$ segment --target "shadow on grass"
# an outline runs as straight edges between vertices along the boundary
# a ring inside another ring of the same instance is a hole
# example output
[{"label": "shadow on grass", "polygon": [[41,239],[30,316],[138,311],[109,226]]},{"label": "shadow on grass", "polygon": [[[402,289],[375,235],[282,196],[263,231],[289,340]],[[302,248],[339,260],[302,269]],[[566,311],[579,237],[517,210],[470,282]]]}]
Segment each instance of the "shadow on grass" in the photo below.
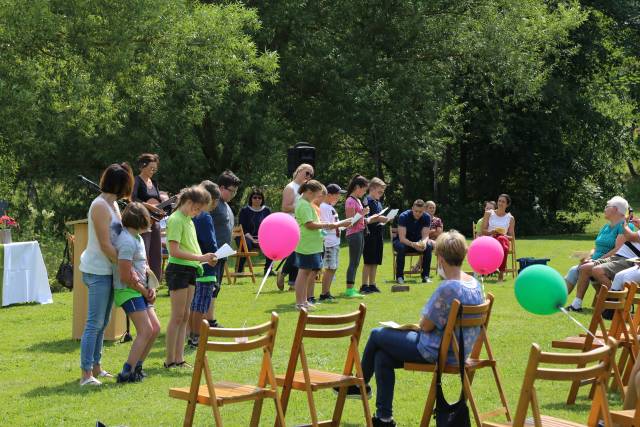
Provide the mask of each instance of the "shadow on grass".
[{"label": "shadow on grass", "polygon": [[565,235],[555,235],[533,236],[526,236],[518,237],[517,235],[517,240],[526,240],[530,241],[541,240],[558,240],[581,241],[591,241],[595,240],[596,236],[595,234],[569,234]]},{"label": "shadow on grass", "polygon": [[81,387],[79,384],[79,379],[73,380],[57,385],[43,386],[37,387],[23,394],[26,398],[34,398],[46,396],[53,396],[62,394],[71,395],[84,395],[91,393],[99,392],[106,388],[119,387],[122,385],[112,382],[104,382],[103,385],[98,387],[94,386],[87,386]]},{"label": "shadow on grass", "polygon": [[[70,339],[63,339],[55,341],[43,341],[38,343],[34,343],[26,349],[32,351],[52,353],[69,353],[78,350],[80,347],[80,340]],[[118,339],[117,341],[103,341],[103,347],[108,348],[121,344]]]},{"label": "shadow on grass", "polygon": [[278,313],[289,312],[296,312],[295,301],[293,301],[289,304],[279,304],[264,311],[264,313],[270,314],[270,313],[274,311]]},{"label": "shadow on grass", "polygon": [[562,410],[570,410],[571,412],[582,413],[588,413],[591,409],[591,402],[585,399],[584,402],[577,402],[572,405],[567,405],[565,401],[559,402],[549,403],[545,403],[541,405],[542,411],[547,410],[559,411]]}]

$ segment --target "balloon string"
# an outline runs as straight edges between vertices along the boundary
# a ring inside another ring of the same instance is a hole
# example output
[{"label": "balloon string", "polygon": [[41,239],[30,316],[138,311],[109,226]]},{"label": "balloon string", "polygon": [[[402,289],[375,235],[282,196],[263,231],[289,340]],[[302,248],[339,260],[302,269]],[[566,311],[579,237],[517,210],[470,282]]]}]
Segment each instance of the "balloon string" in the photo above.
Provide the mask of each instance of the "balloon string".
[{"label": "balloon string", "polygon": [[267,279],[270,275],[273,264],[273,261],[269,266],[267,270],[264,275],[263,279],[260,285],[255,298],[257,301],[258,296],[259,296],[264,285]]},{"label": "balloon string", "polygon": [[569,314],[565,308],[561,306],[558,306],[559,310],[563,313],[576,324],[589,335],[600,345],[605,345],[605,343],[594,335],[591,331],[583,325],[577,320]]}]

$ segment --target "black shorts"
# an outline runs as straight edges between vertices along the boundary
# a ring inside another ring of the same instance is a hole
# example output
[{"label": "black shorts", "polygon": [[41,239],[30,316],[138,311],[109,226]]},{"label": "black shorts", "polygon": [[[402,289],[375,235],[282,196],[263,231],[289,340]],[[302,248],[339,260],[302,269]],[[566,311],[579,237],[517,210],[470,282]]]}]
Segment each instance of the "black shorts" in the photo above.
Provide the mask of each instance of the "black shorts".
[{"label": "black shorts", "polygon": [[188,288],[189,284],[195,286],[197,275],[197,269],[194,267],[171,263],[169,263],[166,268],[165,273],[165,279],[169,289],[169,291],[173,291]]},{"label": "black shorts", "polygon": [[369,265],[381,265],[383,257],[383,248],[384,242],[382,233],[370,233],[365,235],[364,245],[363,252],[363,256],[364,264]]}]

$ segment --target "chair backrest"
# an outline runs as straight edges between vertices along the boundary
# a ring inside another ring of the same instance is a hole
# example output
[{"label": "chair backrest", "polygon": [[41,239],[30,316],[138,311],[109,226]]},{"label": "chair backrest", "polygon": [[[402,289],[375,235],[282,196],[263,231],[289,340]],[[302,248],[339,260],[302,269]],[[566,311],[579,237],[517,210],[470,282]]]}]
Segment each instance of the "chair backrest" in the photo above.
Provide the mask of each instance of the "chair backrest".
[{"label": "chair backrest", "polygon": [[[493,299],[489,299],[478,305],[461,305],[459,300],[455,299],[452,303],[446,325],[443,332],[439,356],[439,369],[442,369],[447,363],[449,349],[452,348],[457,360],[458,359],[460,350],[456,330],[461,327],[464,329],[474,327],[482,327],[486,325],[488,316],[492,306]],[[462,307],[462,318],[458,317],[459,312]]]},{"label": "chair backrest", "polygon": [[240,253],[248,252],[248,248],[245,237],[242,225],[238,224],[233,227],[231,236],[232,240],[239,239],[237,247],[237,252]]},{"label": "chair backrest", "polygon": [[475,240],[477,236],[477,231],[476,229],[477,225],[476,221],[472,221],[472,238]]},{"label": "chair backrest", "polygon": [[610,308],[614,309],[614,313],[612,321],[610,325],[608,335],[619,341],[623,340],[632,342],[634,346],[634,353],[636,353],[638,344],[636,334],[632,333],[635,329],[631,312],[633,305],[637,290],[637,285],[633,282],[629,282],[624,284],[626,295],[622,294],[616,297],[610,297],[609,293],[621,291],[609,291],[607,299],[604,304],[605,308]]},{"label": "chair backrest", "polygon": [[486,313],[484,316],[485,323],[481,325],[480,335],[479,335],[469,356],[471,358],[476,359],[480,358],[481,352],[484,347],[489,359],[493,359],[493,354],[491,349],[487,332],[491,314],[494,301],[494,295],[489,292],[486,296],[486,301],[489,303]]},{"label": "chair backrest", "polygon": [[[304,338],[310,338],[331,339],[349,337],[349,346],[343,370],[343,375],[351,375],[355,364],[360,373],[360,360],[358,352],[358,344],[360,339],[366,313],[366,305],[361,303],[357,311],[342,315],[309,315],[305,308],[300,311],[284,382],[290,384],[294,376],[299,358],[305,375],[308,376],[308,366],[303,342]],[[312,326],[325,326],[322,328],[317,328]]]},{"label": "chair backrest", "polygon": [[[538,344],[532,345],[520,395],[513,421],[513,425],[524,425],[529,406],[531,406],[535,426],[541,426],[540,414],[537,397],[534,385],[536,380],[567,381],[578,381],[595,379],[595,392],[589,417],[588,425],[596,425],[599,419],[605,419],[606,425],[611,426],[610,412],[608,406],[606,394],[606,385],[612,366],[615,362],[615,354],[617,347],[617,342],[610,337],[604,346],[595,349],[587,352],[577,353],[552,353],[542,352]],[[573,368],[547,367],[541,367],[540,364],[563,365],[571,365]],[[574,366],[585,366],[580,368]]]},{"label": "chair backrest", "polygon": [[390,235],[390,240],[393,241],[397,236],[397,231],[398,231],[397,227],[389,227]]},{"label": "chair backrest", "polygon": [[261,369],[258,379],[258,387],[264,387],[268,381],[274,388],[275,382],[271,360],[279,318],[276,312],[272,312],[270,321],[259,325],[247,328],[211,328],[207,321],[203,320],[200,329],[200,334],[190,392],[191,398],[195,400],[199,390],[202,373],[204,370],[206,382],[213,405],[216,398],[213,380],[206,352],[244,352],[259,349],[263,350]]},{"label": "chair backrest", "polygon": [[[625,310],[629,311],[635,294],[635,289],[631,290],[634,294],[630,295],[630,287],[626,285],[624,290],[620,291],[610,291],[606,286],[602,285],[599,290],[596,299],[593,310],[593,314],[588,328],[591,334],[595,335],[599,328],[605,342],[611,333],[615,338],[629,333],[623,327],[625,320],[624,312]],[[606,325],[601,312],[606,309],[610,309],[614,311],[613,319],[609,328]],[[593,336],[589,334],[585,338],[583,351],[591,349],[594,341]]]}]

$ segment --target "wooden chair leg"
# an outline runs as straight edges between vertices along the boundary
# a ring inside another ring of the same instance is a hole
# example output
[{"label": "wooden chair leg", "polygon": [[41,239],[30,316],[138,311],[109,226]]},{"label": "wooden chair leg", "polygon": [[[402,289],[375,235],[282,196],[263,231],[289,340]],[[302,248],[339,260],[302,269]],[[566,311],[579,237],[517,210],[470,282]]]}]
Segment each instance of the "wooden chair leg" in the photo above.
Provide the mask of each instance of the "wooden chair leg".
[{"label": "wooden chair leg", "polygon": [[213,405],[211,406],[215,421],[216,421],[216,426],[219,427],[223,427],[223,424],[221,416],[219,409],[217,405]]},{"label": "wooden chair leg", "polygon": [[491,367],[496,385],[499,394],[500,400],[505,410],[505,414],[507,421],[511,422],[511,417],[506,399],[506,398],[496,366],[495,365]]},{"label": "wooden chair leg", "polygon": [[431,416],[435,405],[436,393],[436,376],[435,372],[432,376],[432,380],[423,412],[423,415],[421,420],[420,427],[429,427]]},{"label": "wooden chair leg", "polygon": [[471,389],[471,385],[468,376],[465,375],[463,384],[464,394],[468,401],[471,408],[472,413],[476,422],[477,427],[482,427],[482,423],[480,417],[477,406],[473,397]]},{"label": "wooden chair leg", "polygon": [[259,425],[260,418],[263,404],[263,398],[261,398],[254,401],[251,420],[250,423],[250,427],[258,427]]},{"label": "wooden chair leg", "polygon": [[313,391],[311,390],[310,386],[307,386],[307,390],[306,391],[307,397],[310,413],[312,420],[312,426],[314,427],[318,427],[318,418],[313,395]]},{"label": "wooden chair leg", "polygon": [[190,427],[192,426],[195,413],[196,402],[194,400],[193,402],[189,401],[187,407],[183,424],[183,427]]},{"label": "wooden chair leg", "polygon": [[348,387],[344,386],[339,388],[338,398],[337,398],[332,417],[332,425],[336,427],[340,425],[341,418],[346,398],[347,391]]},{"label": "wooden chair leg", "polygon": [[372,427],[372,418],[369,407],[368,402],[368,398],[366,390],[366,386],[364,380],[360,380],[360,384],[359,385],[360,391],[363,407],[364,412],[365,420],[367,427]]},{"label": "wooden chair leg", "polygon": [[276,412],[276,426],[279,427],[286,427],[286,423],[283,409],[281,403],[280,399],[277,395],[274,397],[274,401]]},{"label": "wooden chair leg", "polygon": [[580,386],[580,381],[573,381],[570,390],[566,403],[569,405],[575,404],[575,403]]}]

